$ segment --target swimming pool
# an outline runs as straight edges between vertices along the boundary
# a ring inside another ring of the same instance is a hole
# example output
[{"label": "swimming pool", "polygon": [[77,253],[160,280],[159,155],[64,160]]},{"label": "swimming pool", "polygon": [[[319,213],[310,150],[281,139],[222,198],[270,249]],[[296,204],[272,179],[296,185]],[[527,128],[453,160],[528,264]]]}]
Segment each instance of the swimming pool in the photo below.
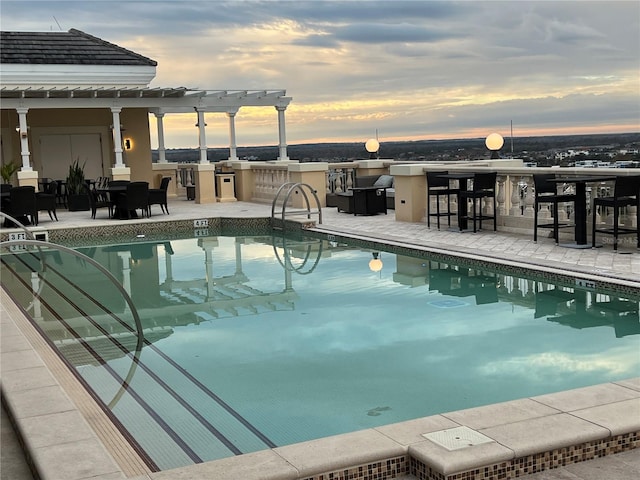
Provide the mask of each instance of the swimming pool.
[{"label": "swimming pool", "polygon": [[[31,254],[3,258],[3,281],[34,316],[42,329],[136,443],[153,469],[164,469],[448,411],[637,376],[639,368],[638,299],[539,281],[424,256],[400,255],[379,250],[353,248],[341,242],[317,238],[287,239],[265,236],[209,237],[154,242],[142,238],[130,244],[112,244],[80,249],[116,274],[131,294],[142,319],[146,343],[138,344],[125,303],[79,261],[51,252],[46,272],[33,276],[31,270],[40,268]],[[20,273],[22,282],[6,278],[9,272]],[[29,289],[41,292],[36,306]]]}]

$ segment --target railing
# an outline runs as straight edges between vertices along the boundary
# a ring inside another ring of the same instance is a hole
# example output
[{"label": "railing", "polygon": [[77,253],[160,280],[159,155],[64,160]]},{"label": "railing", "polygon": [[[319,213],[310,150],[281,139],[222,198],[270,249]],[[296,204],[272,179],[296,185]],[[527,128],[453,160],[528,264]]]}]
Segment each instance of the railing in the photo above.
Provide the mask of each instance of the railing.
[{"label": "railing", "polygon": [[254,177],[254,190],[252,200],[258,203],[271,203],[282,185],[289,182],[289,173],[286,165],[275,165],[267,163],[262,163],[252,166]]},{"label": "railing", "polygon": [[[531,231],[533,223],[534,194],[533,173],[554,173],[558,175],[604,175],[611,176],[640,174],[640,170],[620,168],[537,168],[501,165],[499,161],[495,163],[491,161],[475,161],[471,162],[445,162],[421,164],[423,173],[430,169],[444,169],[452,171],[476,170],[485,168],[498,172],[496,198],[498,213],[498,230]],[[251,201],[258,203],[271,203],[280,187],[291,180],[286,164],[251,162],[253,185]],[[362,166],[358,161],[328,164],[325,180],[325,192],[327,196],[327,206],[333,206],[328,199],[334,194],[346,191],[354,185],[354,179]],[[195,177],[193,164],[179,164],[176,182],[178,194],[185,194],[185,185],[193,185]],[[591,215],[591,207],[594,198],[610,194],[611,182],[587,185],[587,214]],[[559,222],[573,221],[572,203],[559,205]],[[635,226],[635,207],[630,207],[622,212],[620,220],[621,225]],[[597,224],[611,225],[613,221],[611,212],[605,209],[595,212]],[[543,205],[539,214],[541,220],[553,217],[549,205]],[[485,200],[482,206],[483,212],[491,212],[492,202]],[[560,187],[569,192],[574,188],[573,184],[568,183]],[[389,165],[397,165],[401,163],[389,161],[384,166],[389,174]],[[457,211],[456,200],[452,197],[452,211]],[[396,198],[403,195],[396,187]],[[435,210],[434,202],[431,210]]]},{"label": "railing", "polygon": [[326,176],[326,191],[327,195],[345,192],[354,185],[354,179],[358,165],[354,162],[348,163],[335,163],[329,164],[329,169]]},{"label": "railing", "polygon": [[195,173],[194,164],[186,163],[178,164],[178,166],[176,173],[176,190],[179,195],[186,195],[186,187],[195,185]]}]

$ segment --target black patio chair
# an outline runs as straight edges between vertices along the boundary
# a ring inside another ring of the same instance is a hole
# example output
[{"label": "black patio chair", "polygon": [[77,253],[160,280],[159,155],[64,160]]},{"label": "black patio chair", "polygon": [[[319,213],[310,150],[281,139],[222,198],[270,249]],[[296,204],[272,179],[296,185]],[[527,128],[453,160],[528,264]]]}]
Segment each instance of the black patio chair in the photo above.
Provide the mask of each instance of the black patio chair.
[{"label": "black patio chair", "polygon": [[36,203],[38,211],[47,211],[51,220],[55,220],[58,221],[56,210],[58,185],[56,181],[50,181],[45,184],[45,191],[36,193]]},{"label": "black patio chair", "polygon": [[67,205],[66,180],[56,180],[57,186],[56,197],[56,201],[59,206],[64,206],[66,209]]},{"label": "black patio chair", "polygon": [[[32,225],[38,225],[38,211],[37,207],[35,187],[31,186],[21,186],[17,187],[13,187],[10,191],[10,207],[9,205],[10,214],[15,218],[22,221],[22,217],[29,217]],[[24,221],[21,223],[29,223]]]},{"label": "black patio chair", "polygon": [[[572,202],[575,204],[576,198],[575,194],[570,194],[558,193],[558,184],[550,181],[555,178],[555,174],[548,174],[533,174],[534,186],[534,242],[537,242],[537,232],[538,228],[552,228],[556,245],[559,241],[559,228],[575,226],[568,222],[564,223],[559,223],[558,216],[559,211],[558,204]],[[552,205],[552,213],[553,219],[551,223],[539,223],[538,217],[540,205],[546,203]]]},{"label": "black patio chair", "polygon": [[[596,247],[596,233],[601,233],[613,235],[613,249],[617,251],[618,245],[618,236],[622,234],[636,234],[636,246],[640,249],[640,176],[617,176],[615,182],[613,196],[596,198],[594,200],[594,210],[592,214],[592,247]],[[620,226],[619,223],[621,208],[636,206],[636,219],[635,228],[631,226]],[[596,226],[596,214],[598,207],[605,208],[613,208],[613,225],[601,226]]]},{"label": "black patio chair", "polygon": [[112,216],[113,204],[108,198],[108,197],[100,193],[94,188],[89,189],[89,197],[92,220],[96,218],[97,209],[102,208],[107,208],[109,217],[110,219]]},{"label": "black patio chair", "polygon": [[171,177],[163,177],[161,181],[160,188],[156,189],[149,189],[149,214],[151,206],[156,204],[160,205],[163,213],[169,214],[167,200],[167,192],[168,186],[171,180]]},{"label": "black patio chair", "polygon": [[[447,216],[448,226],[451,226],[451,216],[456,214],[451,211],[451,204],[450,200],[452,195],[455,196],[460,192],[459,188],[451,188],[449,179],[440,177],[440,176],[448,173],[447,171],[426,171],[427,189],[427,225],[430,229],[430,219],[432,215],[437,218],[437,228],[440,229],[440,216]],[[447,212],[440,212],[440,196],[446,196],[447,200]],[[430,205],[431,205],[431,196],[436,196],[436,213],[431,213]]]},{"label": "black patio chair", "polygon": [[[460,218],[466,218],[473,221],[473,232],[477,233],[477,221],[481,230],[482,228],[482,220],[493,220],[494,226],[494,231],[497,229],[496,185],[497,172],[484,172],[482,173],[475,173],[473,180],[473,187],[469,190],[460,190],[460,202],[467,202],[470,198],[472,201],[472,210],[468,215]],[[483,214],[482,209],[482,198],[492,198],[493,202],[493,209],[492,214]],[[480,208],[476,208],[479,202]],[[462,226],[459,228],[462,230]]]},{"label": "black patio chair", "polygon": [[112,180],[108,182],[108,187],[106,188],[112,188],[117,187],[130,185],[128,184],[132,183],[128,180]]},{"label": "black patio chair", "polygon": [[127,219],[131,218],[131,213],[135,213],[139,208],[142,212],[142,216],[145,216],[149,217],[149,193],[148,182],[131,182],[126,186],[126,190],[117,194],[114,200],[114,207],[118,212],[121,219],[123,216]]}]

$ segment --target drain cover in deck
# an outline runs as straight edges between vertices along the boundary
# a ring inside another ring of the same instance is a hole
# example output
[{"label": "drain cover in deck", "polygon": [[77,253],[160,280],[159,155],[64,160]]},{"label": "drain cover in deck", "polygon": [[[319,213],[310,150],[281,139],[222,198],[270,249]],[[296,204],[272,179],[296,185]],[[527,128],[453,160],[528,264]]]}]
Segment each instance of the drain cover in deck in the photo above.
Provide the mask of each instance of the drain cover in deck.
[{"label": "drain cover in deck", "polygon": [[441,446],[450,451],[461,449],[486,443],[494,442],[494,440],[480,433],[465,426],[458,427],[424,434],[422,436]]}]

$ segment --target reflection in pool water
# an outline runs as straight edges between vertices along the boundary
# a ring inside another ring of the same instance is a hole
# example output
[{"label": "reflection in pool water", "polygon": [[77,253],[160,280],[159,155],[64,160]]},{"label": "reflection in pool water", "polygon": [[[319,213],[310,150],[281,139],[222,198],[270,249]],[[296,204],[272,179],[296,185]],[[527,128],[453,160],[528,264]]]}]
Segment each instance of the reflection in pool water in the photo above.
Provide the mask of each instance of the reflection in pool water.
[{"label": "reflection in pool water", "polygon": [[[448,264],[426,256],[408,256],[354,248],[344,244],[315,238],[288,240],[269,236],[215,237],[154,242],[148,241],[80,249],[110,270],[130,293],[142,320],[145,340],[140,349],[125,301],[85,264],[51,252],[47,269],[41,272],[33,255],[3,256],[2,281],[29,310],[34,320],[144,451],[151,468],[164,469],[375,426],[475,406],[637,376],[640,369],[638,299],[558,285],[458,263]],[[41,293],[34,303],[33,289]]]}]

